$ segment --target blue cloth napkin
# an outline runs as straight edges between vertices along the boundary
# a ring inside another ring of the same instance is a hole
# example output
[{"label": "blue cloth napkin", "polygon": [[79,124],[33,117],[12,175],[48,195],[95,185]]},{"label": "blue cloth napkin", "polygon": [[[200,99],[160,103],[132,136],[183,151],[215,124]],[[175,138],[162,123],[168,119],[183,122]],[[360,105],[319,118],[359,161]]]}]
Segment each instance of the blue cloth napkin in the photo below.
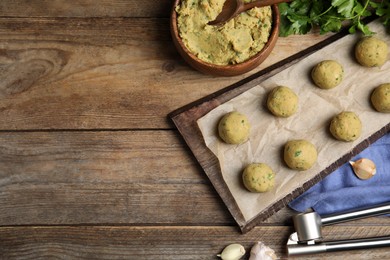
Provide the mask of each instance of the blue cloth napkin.
[{"label": "blue cloth napkin", "polygon": [[347,163],[343,165],[290,203],[289,206],[293,209],[300,212],[305,212],[307,209],[312,208],[321,215],[326,215],[334,213],[340,213],[346,211],[368,206],[373,206],[382,203],[390,201],[390,132],[378,140],[352,159],[354,161],[363,158],[368,158],[375,162],[377,169],[377,173],[371,178],[367,180],[360,180],[353,172],[351,165]]}]

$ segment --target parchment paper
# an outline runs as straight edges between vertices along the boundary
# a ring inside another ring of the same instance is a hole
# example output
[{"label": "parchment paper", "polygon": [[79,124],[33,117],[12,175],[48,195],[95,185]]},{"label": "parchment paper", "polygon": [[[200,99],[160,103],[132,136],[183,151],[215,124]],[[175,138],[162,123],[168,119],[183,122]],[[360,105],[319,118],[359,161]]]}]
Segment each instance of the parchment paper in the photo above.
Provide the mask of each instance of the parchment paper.
[{"label": "parchment paper", "polygon": [[[216,108],[197,121],[207,146],[217,157],[221,167],[223,177],[247,222],[274,203],[287,195],[353,149],[360,142],[379,130],[390,122],[390,114],[376,112],[371,105],[370,96],[374,88],[383,83],[390,83],[390,60],[380,67],[368,68],[358,64],[353,55],[354,47],[361,35],[356,34],[345,37],[331,44],[283,71],[264,81],[260,84]],[[217,135],[217,125],[221,117],[226,113],[234,110],[246,114],[251,124],[250,140],[240,145],[231,145],[223,143]],[[312,168],[306,171],[297,171],[289,169],[283,161],[283,146],[290,139],[305,139],[311,142],[316,146],[318,153],[318,161]],[[241,174],[246,165],[256,162],[267,163],[276,173],[275,189],[266,193],[252,193],[246,190],[242,183]],[[363,124],[362,135],[355,142],[344,142],[335,140],[329,133],[329,124],[332,117],[342,111],[353,111],[359,116]],[[289,86],[299,97],[299,107],[296,114],[288,118],[277,118],[270,113],[266,106],[267,94],[278,85]],[[324,59],[331,59],[336,60],[344,66],[344,78],[341,84],[334,89],[322,90],[315,86],[310,77],[310,72],[313,66]],[[370,23],[370,28],[377,33],[377,37],[385,41],[390,47],[390,36],[385,32],[385,28],[377,21]]]}]

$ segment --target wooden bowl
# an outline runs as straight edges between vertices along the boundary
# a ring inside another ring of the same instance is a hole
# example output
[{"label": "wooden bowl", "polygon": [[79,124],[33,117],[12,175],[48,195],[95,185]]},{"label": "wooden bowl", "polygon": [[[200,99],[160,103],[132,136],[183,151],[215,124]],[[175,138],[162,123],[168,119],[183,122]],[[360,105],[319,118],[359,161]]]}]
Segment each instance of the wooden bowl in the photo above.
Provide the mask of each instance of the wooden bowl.
[{"label": "wooden bowl", "polygon": [[170,20],[170,24],[171,32],[174,44],[180,54],[187,63],[194,68],[199,71],[203,73],[218,76],[234,76],[238,75],[243,74],[255,68],[259,65],[268,57],[275,45],[278,37],[280,20],[279,12],[277,4],[271,6],[273,15],[272,28],[270,34],[269,40],[261,51],[253,56],[247,60],[241,63],[229,65],[218,65],[205,62],[201,60],[191,53],[184,44],[179,34],[177,23],[177,14],[175,10],[176,6],[179,4],[180,0],[175,0],[172,8]]}]

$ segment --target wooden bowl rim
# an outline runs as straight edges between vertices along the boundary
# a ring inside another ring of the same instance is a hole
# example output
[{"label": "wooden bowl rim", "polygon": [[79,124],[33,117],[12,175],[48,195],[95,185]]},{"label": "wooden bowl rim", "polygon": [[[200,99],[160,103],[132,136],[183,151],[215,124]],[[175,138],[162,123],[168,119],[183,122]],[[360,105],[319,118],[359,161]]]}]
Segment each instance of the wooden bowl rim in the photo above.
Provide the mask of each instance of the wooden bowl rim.
[{"label": "wooden bowl rim", "polygon": [[180,36],[177,24],[177,18],[176,7],[180,2],[182,0],[175,0],[172,7],[170,21],[171,32],[174,43],[180,54],[189,65],[202,72],[208,74],[220,76],[233,76],[245,73],[253,69],[259,65],[268,57],[275,45],[278,37],[280,20],[278,5],[271,5],[273,15],[272,20],[272,29],[268,40],[262,50],[248,59],[240,63],[225,65],[219,65],[206,62],[200,59],[187,49]]}]

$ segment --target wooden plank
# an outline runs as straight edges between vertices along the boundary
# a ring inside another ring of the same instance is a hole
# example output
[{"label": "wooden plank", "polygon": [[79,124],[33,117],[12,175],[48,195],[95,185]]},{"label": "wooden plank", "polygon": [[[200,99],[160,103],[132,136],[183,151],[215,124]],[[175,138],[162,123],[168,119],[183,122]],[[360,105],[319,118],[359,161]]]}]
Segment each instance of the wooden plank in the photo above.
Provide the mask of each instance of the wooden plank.
[{"label": "wooden plank", "polygon": [[62,0],[2,0],[0,3],[0,16],[11,17],[168,17],[169,15],[172,4],[170,0],[153,0],[145,1],[140,4],[139,0],[101,0],[97,1],[93,0],[74,0],[70,1]]},{"label": "wooden plank", "polygon": [[[57,18],[41,18],[37,17],[29,18],[18,18],[9,17],[5,18],[0,18],[0,36],[3,41],[18,40],[33,43],[37,41],[49,41],[61,43],[77,44],[98,45],[108,46],[126,44],[131,44],[135,41],[141,42],[138,45],[146,44],[150,41],[171,41],[171,38],[168,18],[128,18],[124,17],[112,18],[99,17],[81,18],[65,18],[61,17]],[[169,55],[171,51],[164,51],[161,55]],[[147,51],[144,55],[148,55]]]},{"label": "wooden plank", "polygon": [[165,184],[127,183],[123,184],[117,183],[102,183],[94,184],[84,183],[70,184],[66,183],[42,184],[38,183],[30,184],[9,185],[3,189],[1,197],[4,201],[1,204],[3,208],[0,217],[2,225],[38,225],[89,224],[166,224],[170,225],[175,224],[192,225],[196,223],[202,224],[233,225],[230,214],[224,209],[224,205],[218,202],[218,198],[212,190],[211,185],[199,184]]},{"label": "wooden plank", "polygon": [[[225,246],[232,243],[240,243],[246,248],[247,253],[244,259],[248,259],[250,249],[256,241],[261,241],[273,249],[281,260],[287,258],[285,247],[287,239],[292,230],[288,227],[278,226],[274,227],[268,226],[255,228],[252,232],[242,235],[235,227],[223,227],[207,226],[185,227],[180,226],[162,227],[151,226],[147,227],[105,226],[107,227],[91,226],[63,227],[0,227],[0,253],[4,259],[29,259],[46,258],[79,259],[182,259],[219,259],[215,256],[222,251]],[[332,239],[343,239],[381,236],[390,234],[390,227],[376,226],[339,226],[333,227],[327,227],[323,235]],[[390,256],[387,248],[380,249],[370,249],[302,256],[298,259],[386,259]]]},{"label": "wooden plank", "polygon": [[112,131],[92,132],[34,132],[0,133],[0,208],[0,225],[51,224],[109,223],[181,223],[185,224],[206,223],[233,224],[232,219],[205,176],[199,172],[199,168],[174,132],[160,131]]},{"label": "wooden plank", "polygon": [[[167,19],[91,18],[87,19],[37,18],[26,19],[18,18],[1,18],[0,26],[0,130],[43,129],[111,129],[114,125],[115,129],[164,128],[173,128],[165,117],[169,112],[216,91],[250,75],[252,72],[241,76],[230,78],[213,77],[201,74],[191,68],[180,58],[171,41]],[[294,37],[280,38],[274,51],[265,62],[254,73],[293,53],[319,41],[327,36],[309,35],[298,40]]]}]

